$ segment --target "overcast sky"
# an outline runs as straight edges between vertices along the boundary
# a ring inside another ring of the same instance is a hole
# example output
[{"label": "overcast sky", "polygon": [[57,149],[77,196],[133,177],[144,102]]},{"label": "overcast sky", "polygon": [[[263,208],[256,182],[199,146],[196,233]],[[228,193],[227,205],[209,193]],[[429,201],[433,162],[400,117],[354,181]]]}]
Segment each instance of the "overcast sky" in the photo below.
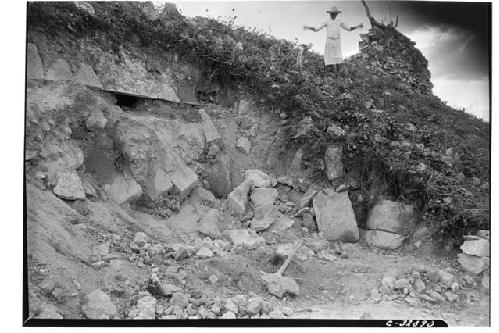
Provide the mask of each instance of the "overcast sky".
[{"label": "overcast sky", "polygon": [[[416,45],[428,60],[435,94],[453,106],[461,108],[489,122],[489,38],[488,34],[489,20],[487,3],[481,3],[418,1],[367,1],[373,16],[380,21],[399,16],[399,30],[417,43]],[[325,39],[325,31],[315,32],[302,30],[302,25],[317,25],[329,17],[324,11],[334,5],[343,11],[338,18],[349,26],[364,22],[364,29],[351,32],[342,31],[342,45],[344,57],[358,52],[359,34],[367,32],[370,25],[360,1],[199,1],[174,1],[182,14],[189,17],[198,16],[226,19],[236,17],[235,24],[256,28],[280,38],[291,40],[297,39],[300,43],[312,44],[315,51],[323,54]]]}]

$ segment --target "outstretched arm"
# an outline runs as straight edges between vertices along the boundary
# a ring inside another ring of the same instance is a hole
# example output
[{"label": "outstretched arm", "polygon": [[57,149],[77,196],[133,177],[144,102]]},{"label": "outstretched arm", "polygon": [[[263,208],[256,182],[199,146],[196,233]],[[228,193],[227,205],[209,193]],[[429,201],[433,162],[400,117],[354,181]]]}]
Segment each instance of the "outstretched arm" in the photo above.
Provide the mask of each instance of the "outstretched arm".
[{"label": "outstretched arm", "polygon": [[321,24],[321,25],[317,27],[309,26],[305,26],[304,24],[303,29],[306,30],[311,30],[315,32],[319,31],[326,27],[328,25],[325,23]]},{"label": "outstretched arm", "polygon": [[343,29],[347,31],[351,31],[356,29],[359,28],[363,28],[363,23],[361,23],[355,26],[349,27],[344,23],[342,22],[340,25]]}]

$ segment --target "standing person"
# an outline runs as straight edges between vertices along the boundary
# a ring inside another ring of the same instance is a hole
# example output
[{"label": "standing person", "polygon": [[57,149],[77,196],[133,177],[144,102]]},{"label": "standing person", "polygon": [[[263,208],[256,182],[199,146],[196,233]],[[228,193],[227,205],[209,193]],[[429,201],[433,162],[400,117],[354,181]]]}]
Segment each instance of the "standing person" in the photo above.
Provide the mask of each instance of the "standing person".
[{"label": "standing person", "polygon": [[327,29],[327,35],[324,59],[327,70],[332,72],[339,71],[342,62],[341,39],[340,27],[341,28],[347,31],[351,31],[363,27],[362,23],[352,27],[348,27],[345,23],[336,19],[338,15],[341,11],[335,6],[326,12],[330,14],[330,18],[317,27],[307,26],[302,27],[306,30],[311,30],[315,32],[319,31],[326,27]]}]

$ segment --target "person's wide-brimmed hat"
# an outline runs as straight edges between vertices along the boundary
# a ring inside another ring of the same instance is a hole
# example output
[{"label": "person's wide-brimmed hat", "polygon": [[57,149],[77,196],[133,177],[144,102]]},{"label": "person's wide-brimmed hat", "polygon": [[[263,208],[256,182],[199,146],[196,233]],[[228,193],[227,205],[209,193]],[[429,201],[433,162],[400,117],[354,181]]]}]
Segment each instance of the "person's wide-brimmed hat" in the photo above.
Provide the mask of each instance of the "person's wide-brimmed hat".
[{"label": "person's wide-brimmed hat", "polygon": [[336,7],[338,6],[333,6],[327,11],[325,12],[330,13],[340,13],[343,11],[341,11]]}]

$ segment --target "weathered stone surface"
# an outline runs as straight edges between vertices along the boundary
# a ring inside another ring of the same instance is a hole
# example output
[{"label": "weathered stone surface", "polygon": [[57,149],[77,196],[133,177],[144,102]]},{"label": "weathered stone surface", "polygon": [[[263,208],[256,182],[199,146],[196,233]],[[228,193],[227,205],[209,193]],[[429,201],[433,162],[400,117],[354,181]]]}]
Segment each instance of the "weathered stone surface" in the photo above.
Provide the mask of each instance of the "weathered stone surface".
[{"label": "weathered stone surface", "polygon": [[62,172],[57,175],[56,185],[53,190],[53,193],[57,196],[61,198],[69,200],[84,199],[85,197],[85,192],[83,186],[79,177],[75,170],[68,172]]},{"label": "weathered stone surface", "polygon": [[248,299],[248,303],[246,308],[246,312],[250,315],[259,315],[262,309],[263,299],[259,297],[253,297]]},{"label": "weathered stone surface", "polygon": [[409,280],[407,279],[399,279],[395,281],[394,285],[394,289],[400,289],[409,288],[410,286]]},{"label": "weathered stone surface", "polygon": [[109,296],[101,290],[97,289],[86,295],[86,303],[83,307],[83,311],[85,315],[88,319],[111,319],[116,316],[117,310],[115,306],[112,302]]},{"label": "weathered stone surface", "polygon": [[93,68],[86,64],[81,64],[75,76],[76,81],[77,81],[83,84],[94,88],[101,89],[103,88],[100,79],[97,75],[93,69]]},{"label": "weathered stone surface", "polygon": [[232,243],[236,246],[241,246],[247,249],[254,249],[258,247],[267,244],[264,238],[257,235],[254,231],[246,229],[234,229],[226,231],[228,236]]},{"label": "weathered stone surface", "polygon": [[27,46],[27,67],[26,71],[27,79],[44,79],[44,70],[41,58],[40,58],[36,44],[28,43]]},{"label": "weathered stone surface", "polygon": [[188,306],[189,302],[189,298],[184,294],[180,292],[174,292],[170,301],[171,305],[175,305],[183,308]]},{"label": "weathered stone surface", "polygon": [[251,150],[251,144],[249,140],[245,137],[239,137],[235,146],[237,149],[246,154],[249,154]]},{"label": "weathered stone surface", "polygon": [[300,171],[302,167],[302,162],[303,152],[302,148],[298,148],[291,163],[291,167],[293,171]]},{"label": "weathered stone surface", "polygon": [[55,62],[50,65],[46,71],[45,75],[45,79],[48,80],[58,81],[59,80],[73,80],[73,76],[69,64],[64,59],[58,58]]},{"label": "weathered stone surface", "polygon": [[431,275],[436,275],[437,277],[437,281],[434,282],[440,282],[447,286],[447,287],[451,287],[453,282],[457,279],[455,277],[454,275],[443,270],[438,269],[431,273]]},{"label": "weathered stone surface", "polygon": [[333,146],[326,149],[324,157],[324,161],[326,169],[327,177],[330,180],[334,180],[340,177],[343,177],[344,175],[342,160],[342,146]]},{"label": "weathered stone surface", "polygon": [[44,310],[35,318],[40,319],[63,319],[63,316],[57,312],[49,310]]},{"label": "weathered stone surface", "polygon": [[197,257],[203,259],[207,259],[213,257],[214,254],[213,251],[205,247],[202,247],[196,254]]},{"label": "weathered stone surface", "polygon": [[300,288],[294,279],[287,277],[283,277],[276,274],[265,274],[261,277],[266,283],[267,288],[269,293],[281,299],[284,295],[289,294],[293,296],[298,296],[300,293]]},{"label": "weathered stone surface", "polygon": [[136,320],[151,320],[155,319],[156,299],[150,295],[146,295],[139,299],[136,307],[130,311],[129,317]]},{"label": "weathered stone surface", "polygon": [[134,236],[133,243],[140,247],[144,247],[144,246],[147,242],[149,238],[148,237],[145,233],[141,232],[137,232]]},{"label": "weathered stone surface", "polygon": [[285,317],[283,313],[281,311],[277,310],[273,310],[273,311],[269,313],[269,318],[272,319],[284,319]]},{"label": "weathered stone surface", "polygon": [[238,305],[237,305],[230,299],[228,299],[225,304],[224,306],[225,310],[231,313],[237,314],[239,311]]},{"label": "weathered stone surface", "polygon": [[[202,149],[203,143],[202,133],[198,133],[201,128],[200,126],[188,126],[176,121],[165,121],[156,118],[136,117],[132,119],[123,118],[115,125],[115,139],[120,150],[123,154],[136,181],[143,186],[147,195],[154,199],[160,195],[174,188],[181,197],[186,197],[198,182],[198,176],[182,160],[179,153],[196,158]],[[189,137],[191,146],[185,141]]]},{"label": "weathered stone surface", "polygon": [[216,204],[218,202],[217,198],[213,195],[213,193],[207,190],[200,186],[198,186],[192,191],[191,196],[197,201],[204,205],[208,206],[212,206]]},{"label": "weathered stone surface", "polygon": [[198,185],[198,175],[192,170],[188,167],[183,168],[178,168],[175,172],[170,175],[170,179],[178,192],[181,196],[181,197],[185,197],[189,194],[192,189]]},{"label": "weathered stone surface", "polygon": [[285,243],[287,244],[282,244],[278,246],[276,250],[276,254],[283,257],[287,257],[295,251],[296,245],[295,243]]},{"label": "weathered stone surface", "polygon": [[425,283],[420,279],[416,279],[414,283],[414,288],[417,293],[420,293],[424,291],[426,287]]},{"label": "weathered stone surface", "polygon": [[295,139],[302,138],[311,138],[315,135],[313,133],[317,132],[319,130],[315,127],[314,122],[310,116],[307,116],[300,121],[297,127],[297,129],[296,133],[293,138]]},{"label": "weathered stone surface", "polygon": [[207,214],[205,214],[198,224],[197,230],[203,234],[215,239],[222,238],[222,234],[219,226],[220,212],[216,209],[210,209]]},{"label": "weathered stone surface", "polygon": [[[149,128],[145,124],[138,121],[127,119],[122,119],[116,124],[115,135],[115,140],[118,144],[118,147],[128,162],[130,170],[135,179],[144,186],[147,183],[154,183],[151,177],[155,178],[158,169],[161,169],[167,173],[172,172],[178,167],[174,156],[167,154],[153,130]],[[158,193],[146,193],[153,197]],[[144,187],[148,192],[150,186]]]},{"label": "weathered stone surface", "polygon": [[350,201],[347,192],[337,193],[334,192],[332,197],[325,195],[322,191],[313,198],[313,205],[316,216],[316,220],[318,228],[328,240],[338,240],[344,242],[354,242],[358,241],[359,237],[358,231],[353,209]]},{"label": "weathered stone surface", "polygon": [[213,123],[210,117],[203,108],[197,111],[201,114],[202,119],[203,131],[206,142],[209,143],[220,141],[222,138],[217,129]]},{"label": "weathered stone surface", "polygon": [[490,240],[490,230],[479,230],[477,233],[477,235],[478,237],[483,238],[489,240]]},{"label": "weathered stone surface", "polygon": [[470,255],[481,256],[485,256],[489,257],[490,255],[490,243],[487,239],[479,238],[481,239],[473,240],[469,240],[464,242],[461,247],[463,253]]},{"label": "weathered stone surface", "polygon": [[121,204],[132,201],[139,198],[142,194],[142,190],[140,186],[128,172],[124,172],[124,174],[117,174],[113,179],[111,184],[106,184],[102,187],[106,193],[112,200],[118,204]]},{"label": "weathered stone surface", "polygon": [[283,231],[291,227],[295,222],[295,221],[290,218],[289,217],[284,215],[280,215],[276,220],[270,227],[269,230],[276,231]]},{"label": "weathered stone surface", "polygon": [[385,200],[373,207],[369,214],[367,221],[367,229],[380,230],[396,233],[402,233],[406,227],[408,227],[413,221],[413,207],[409,205],[405,205],[402,203],[386,200]]},{"label": "weathered stone surface", "polygon": [[298,186],[295,184],[295,180],[293,177],[289,176],[281,176],[276,179],[277,183],[278,184],[285,185],[289,187],[290,188],[294,188]]},{"label": "weathered stone surface", "polygon": [[[145,191],[151,199],[156,200],[161,195],[166,192],[170,191],[174,185],[173,181],[170,177],[164,170],[157,166],[153,166],[150,170],[150,175],[143,180],[143,184]],[[187,178],[182,180],[181,184],[177,183],[177,189],[181,196],[185,196],[188,192],[188,190],[196,185],[193,184],[187,185],[190,180]]]},{"label": "weathered stone surface", "polygon": [[40,155],[42,159],[39,163],[41,168],[48,171],[46,173],[50,185],[55,185],[58,177],[58,174],[62,172],[72,172],[80,167],[84,161],[84,155],[82,150],[72,142],[67,140],[62,142],[58,142],[47,140],[41,144],[40,151]]},{"label": "weathered stone surface", "polygon": [[72,3],[74,3],[76,7],[84,11],[89,14],[89,15],[94,16],[96,15],[95,10],[90,2],[86,1],[75,1]]},{"label": "weathered stone surface", "polygon": [[167,296],[167,297],[171,296],[175,293],[183,291],[181,290],[183,289],[179,287],[172,284],[165,283],[160,286],[160,291],[163,296]]},{"label": "weathered stone surface", "polygon": [[434,299],[444,303],[446,300],[442,295],[437,292],[433,290],[427,290],[426,292],[428,296],[432,297]]},{"label": "weathered stone surface", "polygon": [[224,319],[237,319],[236,314],[232,312],[229,311],[225,313],[219,318]]},{"label": "weathered stone surface", "polygon": [[164,17],[170,18],[174,16],[178,16],[179,14],[179,13],[175,4],[174,3],[166,2],[162,10],[161,16]]},{"label": "weathered stone surface", "polygon": [[154,4],[152,2],[148,1],[144,2],[138,2],[138,4],[141,10],[146,16],[149,20],[154,20],[158,18],[159,17],[159,13],[155,8]]},{"label": "weathered stone surface", "polygon": [[275,179],[264,172],[260,170],[255,169],[253,170],[246,170],[244,174],[245,175],[245,179],[253,181],[253,185],[258,188],[267,187],[271,187],[275,185],[276,184],[276,180]]},{"label": "weathered stone surface", "polygon": [[120,55],[123,60],[122,62],[109,61],[106,66],[100,69],[100,74],[102,85],[104,90],[130,95],[154,99],[160,99],[175,102],[180,102],[178,96],[173,87],[173,81],[169,74],[163,72],[152,74],[147,69],[147,65],[138,59],[132,58],[123,51]]},{"label": "weathered stone surface", "polygon": [[313,188],[309,188],[305,193],[302,198],[300,204],[300,208],[310,207],[309,206],[314,196],[316,195],[317,191],[317,190]]},{"label": "weathered stone surface", "polygon": [[236,120],[237,123],[239,128],[243,130],[247,130],[250,129],[255,122],[253,118],[249,116],[241,116],[243,117],[238,117]]},{"label": "weathered stone surface", "polygon": [[240,100],[238,104],[238,110],[237,108],[238,114],[239,115],[243,115],[249,112],[250,106],[250,101],[242,100]]},{"label": "weathered stone surface", "polygon": [[230,193],[232,188],[231,185],[231,160],[227,154],[219,154],[217,157],[216,162],[210,166],[208,178],[209,186],[210,190],[218,197],[224,196]]},{"label": "weathered stone surface", "polygon": [[244,215],[247,202],[248,202],[248,193],[254,181],[247,179],[235,188],[229,195],[227,199],[228,208],[230,209],[231,213],[238,215]]},{"label": "weathered stone surface", "polygon": [[259,206],[255,211],[255,215],[250,224],[251,228],[257,231],[262,231],[268,229],[278,218],[280,214],[278,206],[272,205],[267,205],[265,206]]},{"label": "weathered stone surface", "polygon": [[367,230],[365,235],[366,241],[368,245],[373,246],[380,248],[387,249],[395,249],[401,246],[404,239],[401,235],[384,231],[378,230]]},{"label": "weathered stone surface", "polygon": [[390,290],[394,290],[395,288],[395,284],[396,280],[394,276],[384,276],[381,282],[382,286],[387,288]]},{"label": "weathered stone surface", "polygon": [[317,229],[317,225],[312,214],[310,212],[306,212],[302,214],[302,225],[307,228],[311,231],[316,231]]},{"label": "weathered stone surface", "polygon": [[490,289],[490,276],[489,272],[485,271],[482,276],[481,281],[481,285],[486,289]]},{"label": "weathered stone surface", "polygon": [[458,261],[461,265],[464,270],[471,272],[475,274],[478,274],[486,270],[490,265],[490,261],[489,257],[481,257],[470,255],[464,253],[460,253],[459,255],[458,253]]},{"label": "weathered stone surface", "polygon": [[310,239],[306,239],[304,245],[309,248],[315,252],[318,252],[329,248],[329,243],[326,239],[322,238],[308,238]]},{"label": "weathered stone surface", "polygon": [[94,109],[90,114],[85,123],[87,128],[88,129],[92,131],[99,130],[101,130],[105,128],[108,121],[101,110],[99,109]]},{"label": "weathered stone surface", "polygon": [[55,306],[51,304],[46,304],[46,303],[42,305],[41,306],[40,312],[36,318],[39,319],[63,319],[63,317],[59,312],[59,311],[56,306]]},{"label": "weathered stone surface", "polygon": [[274,204],[278,196],[278,192],[276,189],[272,188],[256,188],[253,192],[251,196],[252,201],[255,205],[257,207]]}]

